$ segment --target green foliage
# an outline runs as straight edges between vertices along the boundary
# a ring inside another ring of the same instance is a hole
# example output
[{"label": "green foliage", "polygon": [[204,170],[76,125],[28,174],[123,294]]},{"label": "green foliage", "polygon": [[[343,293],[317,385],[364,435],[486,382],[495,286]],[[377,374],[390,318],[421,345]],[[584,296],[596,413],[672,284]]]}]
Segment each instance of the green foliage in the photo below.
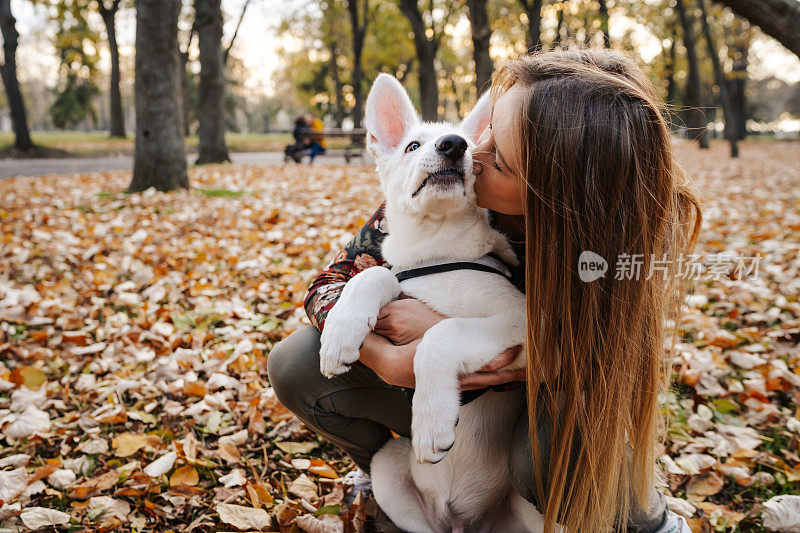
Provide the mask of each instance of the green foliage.
[{"label": "green foliage", "polygon": [[99,88],[92,81],[80,80],[72,75],[63,89],[57,92],[56,99],[50,109],[50,113],[53,124],[56,128],[63,129],[77,126],[88,118],[93,123],[97,123],[97,112],[92,102],[93,98],[99,94]]},{"label": "green foliage", "polygon": [[94,4],[93,0],[49,0],[51,19],[58,28],[53,37],[53,44],[58,53],[60,61],[59,73],[61,80],[55,91],[56,99],[50,109],[50,115],[54,125],[58,128],[74,127],[89,119],[94,124],[98,117],[92,101],[99,93],[96,81],[98,72],[99,48],[102,39],[98,31],[89,24],[87,17]]},{"label": "green foliage", "polygon": [[243,190],[235,191],[223,189],[208,189],[196,188],[197,191],[207,196],[212,197],[229,198],[233,198],[238,197],[246,193]]}]

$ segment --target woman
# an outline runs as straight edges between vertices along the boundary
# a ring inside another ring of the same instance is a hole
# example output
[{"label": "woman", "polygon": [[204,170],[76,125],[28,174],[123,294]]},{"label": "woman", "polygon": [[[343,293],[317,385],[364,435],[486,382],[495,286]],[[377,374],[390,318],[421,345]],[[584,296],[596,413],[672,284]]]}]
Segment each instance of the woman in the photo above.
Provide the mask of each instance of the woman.
[{"label": "woman", "polygon": [[[664,317],[678,310],[679,293],[671,275],[672,259],[694,247],[700,225],[699,203],[673,160],[668,131],[651,84],[634,62],[609,51],[540,53],[506,64],[493,78],[493,120],[479,141],[475,156],[478,203],[493,212],[493,225],[508,235],[525,257],[519,279],[527,301],[527,369],[519,375],[502,369],[513,357],[512,349],[499,356],[485,371],[462,379],[464,403],[491,386],[527,380],[527,411],[516,427],[509,469],[515,489],[544,513],[548,531],[558,522],[571,531],[626,530],[637,531],[688,531],[688,526],[666,510],[663,497],[654,490],[656,445],[661,417],[657,394],[667,385],[670,367],[662,346]],[[329,381],[318,375],[319,332],[311,327],[300,329],[275,348],[268,359],[270,380],[280,400],[304,421],[350,454],[361,469],[368,471],[371,456],[395,433],[409,435],[414,347],[426,330],[442,318],[418,301],[409,299],[388,304],[361,350],[360,365]],[[364,268],[380,263],[381,209],[312,285],[306,304],[311,320],[320,330],[345,281]],[[589,250],[608,261],[608,273],[593,281],[582,281],[578,256]],[[637,257],[647,259],[638,275],[623,268]],[[647,269],[654,258],[661,266],[656,275]]]}]

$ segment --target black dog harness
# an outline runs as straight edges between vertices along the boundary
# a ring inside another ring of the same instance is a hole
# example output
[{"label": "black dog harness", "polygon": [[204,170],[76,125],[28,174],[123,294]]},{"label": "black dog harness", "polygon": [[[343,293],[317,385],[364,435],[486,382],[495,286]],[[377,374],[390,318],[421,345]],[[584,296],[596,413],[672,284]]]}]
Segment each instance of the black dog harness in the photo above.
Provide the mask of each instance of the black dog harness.
[{"label": "black dog harness", "polygon": [[[502,276],[514,285],[514,275],[510,267],[497,255],[493,253],[489,253],[472,261],[432,261],[413,268],[395,273],[396,278],[401,282],[410,279],[440,273],[450,272],[460,270],[471,270],[492,273]],[[464,405],[476,399],[489,390],[503,391],[518,387],[517,382],[498,386],[466,391],[461,391],[461,404]],[[414,388],[405,388],[409,398],[413,398]]]},{"label": "black dog harness", "polygon": [[505,278],[513,284],[513,274],[511,268],[497,255],[493,253],[489,253],[472,261],[458,261],[452,262],[445,260],[428,262],[414,268],[397,272],[394,274],[400,282],[410,279],[440,273],[450,272],[460,270],[471,270],[492,273],[499,275]]}]

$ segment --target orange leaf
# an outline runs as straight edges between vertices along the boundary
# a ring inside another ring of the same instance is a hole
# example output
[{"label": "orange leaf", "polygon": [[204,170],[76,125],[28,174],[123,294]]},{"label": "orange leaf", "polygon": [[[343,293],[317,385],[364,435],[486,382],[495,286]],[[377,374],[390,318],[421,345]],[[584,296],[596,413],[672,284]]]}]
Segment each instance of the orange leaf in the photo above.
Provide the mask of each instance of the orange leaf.
[{"label": "orange leaf", "polygon": [[208,391],[205,385],[201,383],[197,382],[189,382],[184,385],[183,390],[184,394],[189,396],[204,397]]},{"label": "orange leaf", "polygon": [[265,487],[261,483],[255,482],[248,482],[245,487],[252,505],[257,508],[264,506],[271,506],[273,502],[273,497]]}]

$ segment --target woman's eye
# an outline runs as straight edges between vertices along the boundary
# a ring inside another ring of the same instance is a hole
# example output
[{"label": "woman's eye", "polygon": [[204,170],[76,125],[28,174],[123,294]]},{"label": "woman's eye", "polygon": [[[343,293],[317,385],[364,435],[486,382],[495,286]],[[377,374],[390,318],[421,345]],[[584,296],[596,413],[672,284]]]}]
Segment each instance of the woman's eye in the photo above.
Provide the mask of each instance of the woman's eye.
[{"label": "woman's eye", "polygon": [[493,164],[494,168],[499,171],[502,172],[502,170],[499,166],[496,160],[495,162],[494,160]]},{"label": "woman's eye", "polygon": [[416,141],[412,141],[405,149],[405,153],[407,153],[415,150],[419,148],[420,147],[420,143]]}]

